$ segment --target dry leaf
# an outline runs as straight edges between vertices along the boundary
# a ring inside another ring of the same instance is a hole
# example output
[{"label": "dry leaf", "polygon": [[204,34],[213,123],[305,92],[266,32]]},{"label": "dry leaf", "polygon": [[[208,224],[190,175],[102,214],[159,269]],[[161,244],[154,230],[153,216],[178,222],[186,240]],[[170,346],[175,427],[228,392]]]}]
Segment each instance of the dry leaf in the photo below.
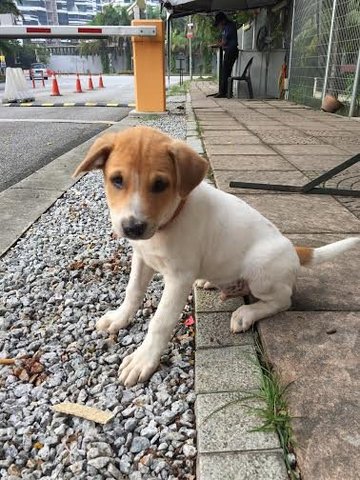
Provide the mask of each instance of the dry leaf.
[{"label": "dry leaf", "polygon": [[108,423],[114,416],[114,414],[108,411],[103,411],[94,407],[90,407],[79,404],[68,402],[63,403],[54,405],[52,408],[53,411],[67,414],[80,417],[97,423],[104,424]]}]

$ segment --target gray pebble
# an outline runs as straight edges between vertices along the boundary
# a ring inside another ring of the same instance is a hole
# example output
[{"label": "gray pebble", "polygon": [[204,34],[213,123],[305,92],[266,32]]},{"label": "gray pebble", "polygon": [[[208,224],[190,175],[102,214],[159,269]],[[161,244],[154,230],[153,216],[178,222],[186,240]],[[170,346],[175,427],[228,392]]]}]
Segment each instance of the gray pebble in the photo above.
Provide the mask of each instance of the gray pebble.
[{"label": "gray pebble", "polygon": [[138,452],[146,450],[150,446],[150,442],[148,438],[142,437],[134,437],[132,441],[131,447],[130,451],[133,453],[138,453]]}]

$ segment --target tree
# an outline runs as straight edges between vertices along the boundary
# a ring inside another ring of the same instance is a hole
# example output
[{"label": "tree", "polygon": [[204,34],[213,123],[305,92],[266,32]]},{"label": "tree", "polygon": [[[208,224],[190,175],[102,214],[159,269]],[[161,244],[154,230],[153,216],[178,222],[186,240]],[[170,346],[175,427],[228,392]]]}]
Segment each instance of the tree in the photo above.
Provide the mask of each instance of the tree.
[{"label": "tree", "polygon": [[11,14],[17,17],[21,15],[21,13],[18,8],[17,5],[14,0],[0,0],[0,14]]},{"label": "tree", "polygon": [[[216,43],[220,36],[219,30],[213,26],[215,16],[202,14],[197,14],[192,17],[194,25],[194,37],[192,41],[192,46],[193,56],[195,60],[195,68],[201,74],[211,73],[211,65],[214,52],[210,45]],[[186,17],[172,20],[171,50],[173,54],[180,52],[188,53],[188,40],[186,36],[188,19]],[[247,12],[239,12],[231,16],[239,28],[242,24],[247,22],[252,17],[252,13]]]},{"label": "tree", "polygon": [[[11,14],[17,17],[22,15],[18,8],[14,0],[0,0],[0,14]],[[0,52],[7,58],[14,56],[15,50],[19,43],[15,41],[0,40]]]},{"label": "tree", "polygon": [[[120,37],[114,37],[109,39],[101,39],[93,41],[82,41],[79,46],[80,55],[85,56],[94,55],[98,55],[100,56],[103,69],[103,73],[110,73],[110,65],[109,54],[119,49],[124,47],[124,39]],[[126,8],[120,8],[109,5],[104,8],[103,12],[98,12],[89,24],[92,25],[130,25],[130,20]]]}]

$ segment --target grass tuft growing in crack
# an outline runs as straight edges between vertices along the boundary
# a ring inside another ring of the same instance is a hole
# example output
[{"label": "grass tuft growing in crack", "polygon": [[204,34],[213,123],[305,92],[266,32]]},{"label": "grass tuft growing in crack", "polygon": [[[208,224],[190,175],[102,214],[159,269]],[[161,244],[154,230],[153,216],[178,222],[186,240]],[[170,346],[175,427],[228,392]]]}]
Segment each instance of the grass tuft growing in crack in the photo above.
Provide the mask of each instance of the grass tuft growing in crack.
[{"label": "grass tuft growing in crack", "polygon": [[209,416],[204,419],[203,423],[205,423],[215,414],[231,406],[236,404],[246,408],[250,414],[254,415],[260,419],[261,424],[255,428],[248,431],[250,432],[276,432],[279,438],[280,444],[284,454],[284,459],[290,480],[300,480],[301,476],[296,464],[296,459],[294,453],[295,442],[292,433],[291,422],[293,418],[288,411],[286,397],[287,391],[293,382],[283,386],[279,377],[266,362],[264,350],[258,332],[253,328],[256,357],[250,356],[251,361],[255,363],[256,367],[260,369],[259,374],[259,387],[249,391],[243,391],[239,392],[240,398],[228,402],[213,411]]},{"label": "grass tuft growing in crack", "polygon": [[295,443],[293,436],[291,424],[292,417],[288,412],[286,396],[287,392],[293,381],[283,386],[277,373],[268,365],[262,344],[258,332],[254,330],[255,349],[257,354],[257,358],[261,369],[260,384],[259,388],[245,399],[260,400],[263,406],[258,407],[248,406],[249,409],[255,413],[262,419],[262,425],[252,431],[275,431],[278,435],[282,449],[284,453],[284,458],[289,475],[291,480],[300,480],[300,473],[296,467],[296,462],[292,460]]}]

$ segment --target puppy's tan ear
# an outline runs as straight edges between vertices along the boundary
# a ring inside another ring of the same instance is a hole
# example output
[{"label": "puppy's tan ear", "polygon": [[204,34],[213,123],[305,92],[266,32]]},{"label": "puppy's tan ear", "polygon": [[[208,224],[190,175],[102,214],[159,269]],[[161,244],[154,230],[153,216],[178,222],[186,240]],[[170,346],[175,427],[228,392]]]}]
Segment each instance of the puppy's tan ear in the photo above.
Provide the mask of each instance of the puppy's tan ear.
[{"label": "puppy's tan ear", "polygon": [[115,138],[115,134],[108,133],[102,136],[95,141],[88,152],[86,156],[74,172],[73,177],[74,178],[84,172],[90,171],[95,169],[99,169],[103,167],[106,161],[114,146]]},{"label": "puppy's tan ear", "polygon": [[207,161],[204,159],[185,143],[181,141],[173,141],[170,146],[170,155],[174,162],[176,170],[178,191],[181,198],[184,198],[202,181],[206,174],[209,166]]}]

